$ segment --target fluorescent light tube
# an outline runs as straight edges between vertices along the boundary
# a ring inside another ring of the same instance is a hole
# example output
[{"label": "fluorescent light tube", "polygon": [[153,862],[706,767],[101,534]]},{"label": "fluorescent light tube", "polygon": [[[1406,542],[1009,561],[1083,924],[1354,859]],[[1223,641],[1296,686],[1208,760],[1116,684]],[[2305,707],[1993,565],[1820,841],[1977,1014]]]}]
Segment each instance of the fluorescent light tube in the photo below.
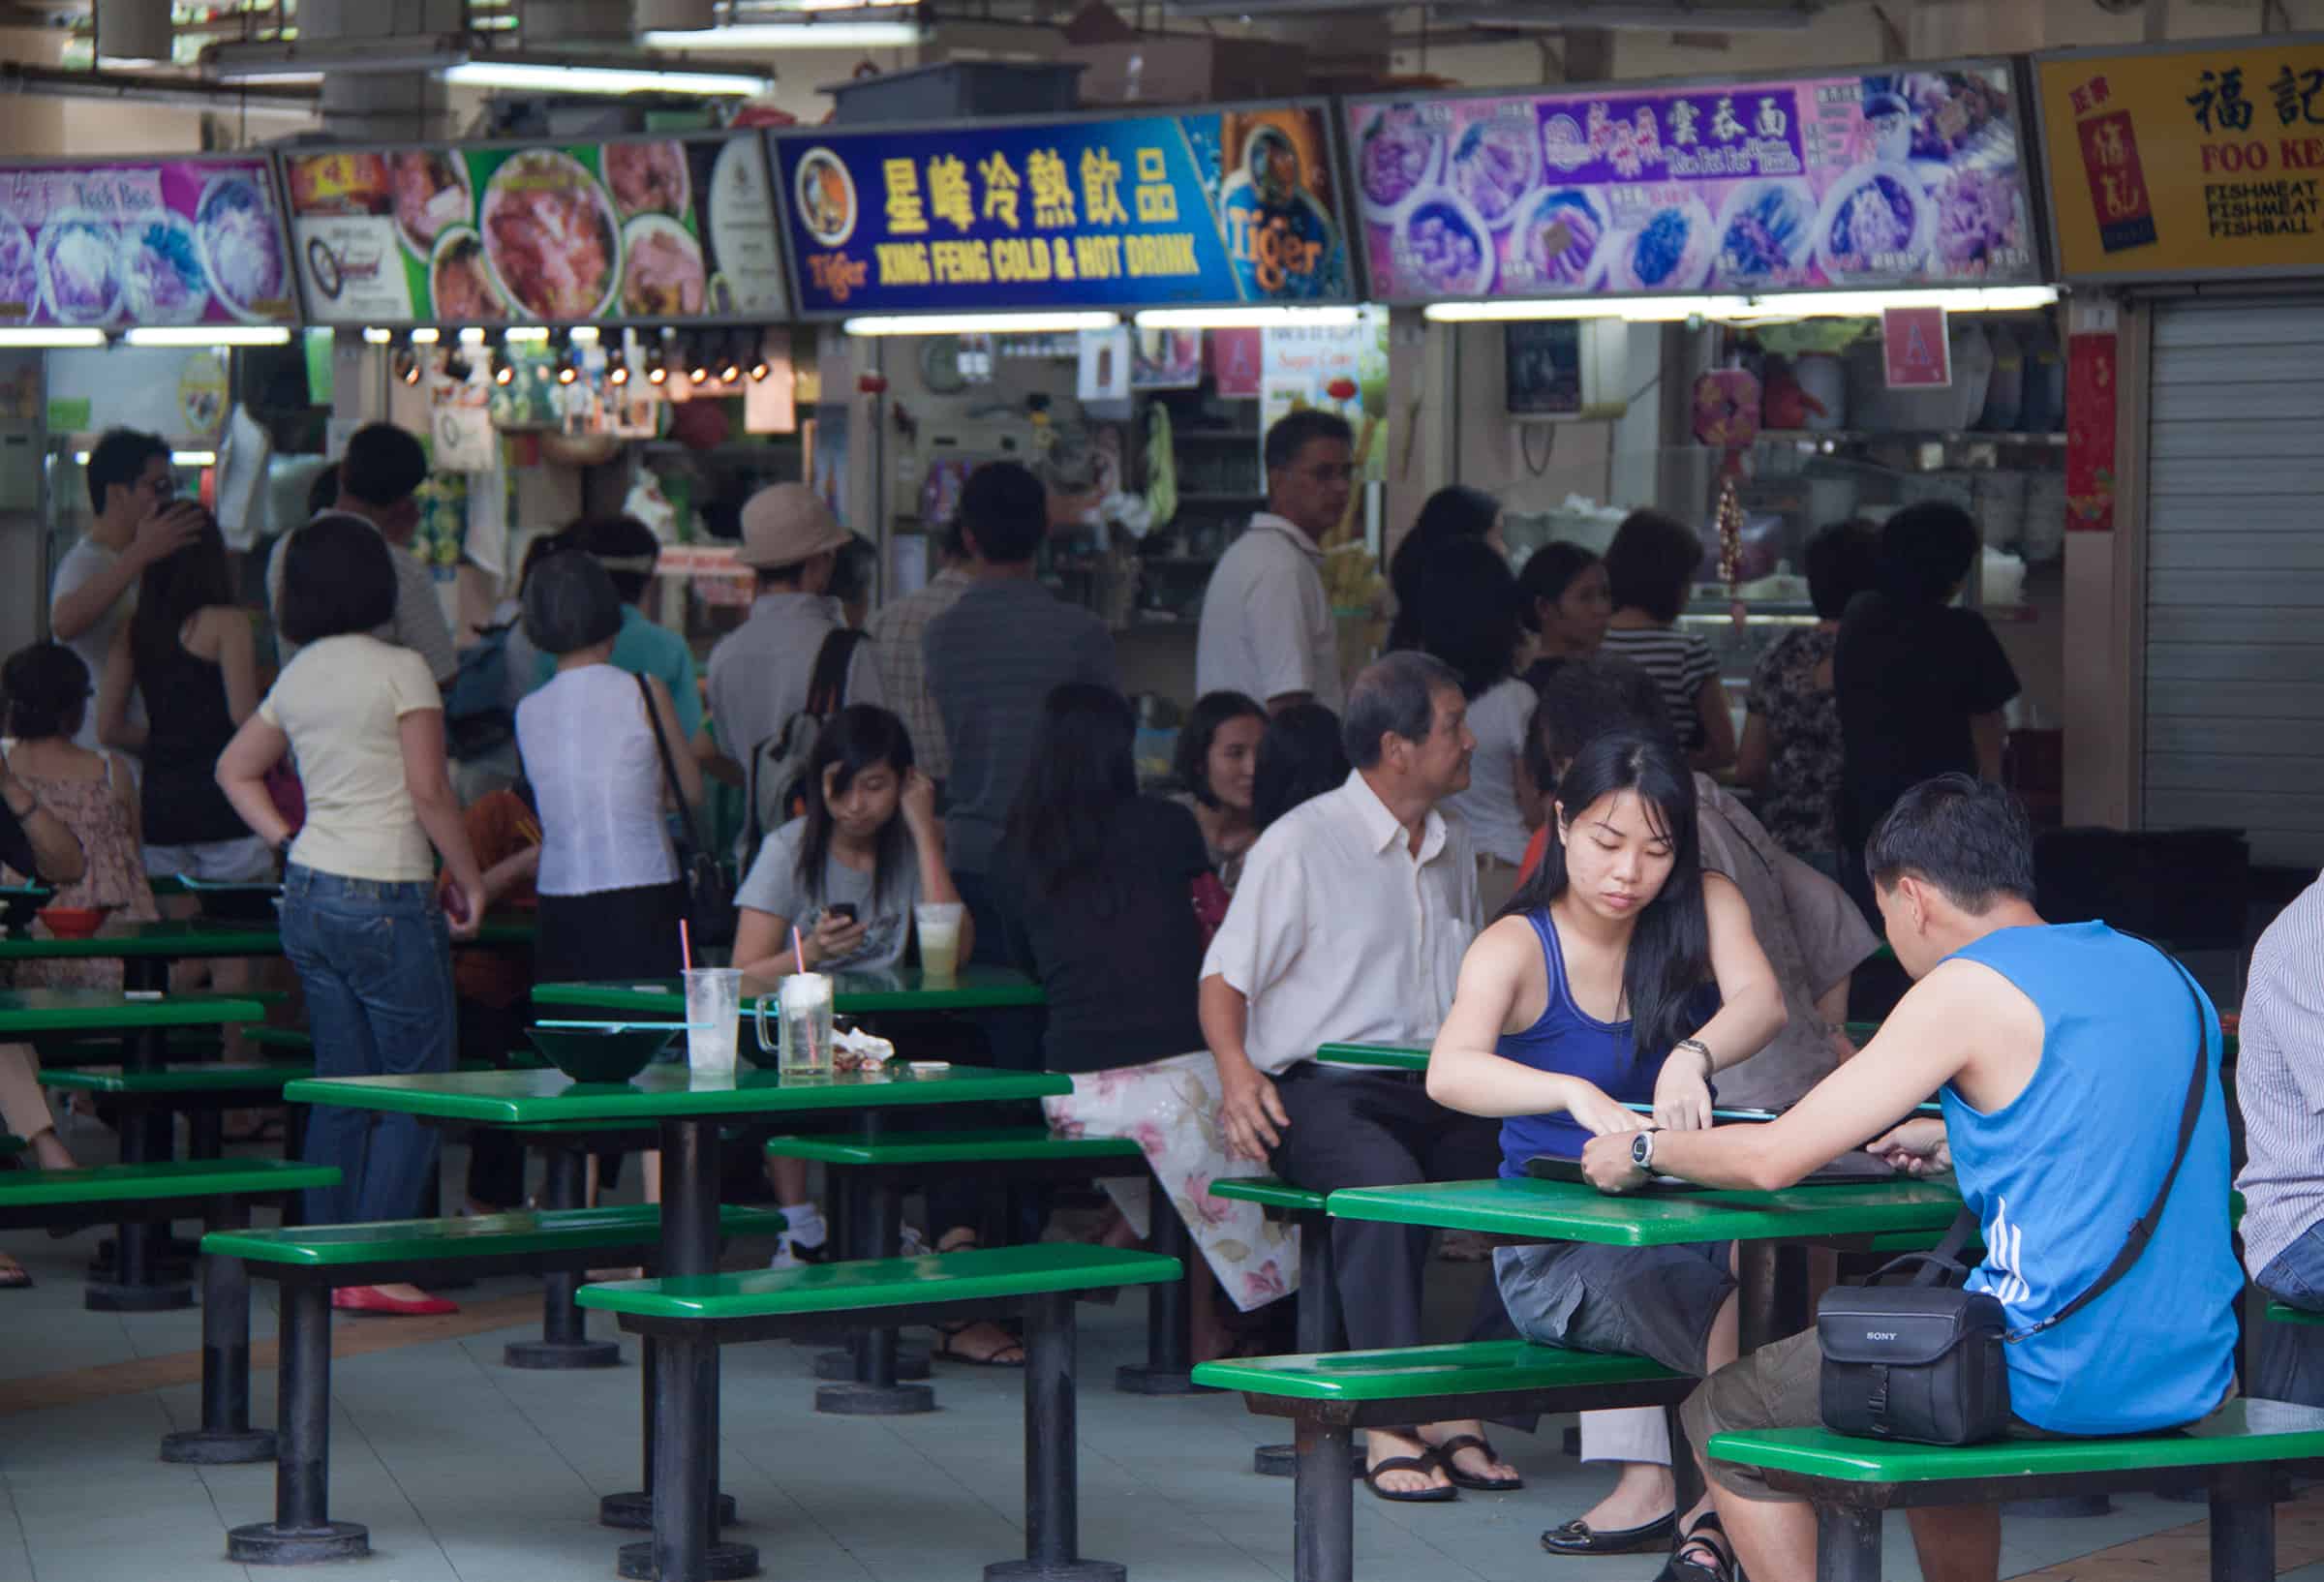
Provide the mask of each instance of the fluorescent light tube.
[{"label": "fluorescent light tube", "polygon": [[1137,312],[1134,319],[1141,328],[1161,329],[1213,328],[1317,327],[1353,325],[1360,320],[1361,310],[1355,305],[1306,307],[1284,305],[1259,305],[1243,307],[1148,309]]},{"label": "fluorescent light tube", "polygon": [[454,85],[615,95],[641,92],[662,92],[722,97],[754,97],[768,88],[766,76],[605,66],[554,64],[472,58],[443,71],[443,81]]},{"label": "fluorescent light tube", "polygon": [[2056,288],[2047,286],[1907,289],[1860,291],[1791,291],[1754,296],[1700,296],[1585,298],[1432,303],[1423,308],[1424,318],[1441,322],[1483,322],[1556,319],[1618,319],[1633,322],[1676,321],[1694,318],[1738,320],[1878,316],[1889,308],[1941,307],[1954,313],[2029,311],[2052,305],[2060,298]]},{"label": "fluorescent light tube", "polygon": [[1118,314],[1106,311],[1057,311],[1048,312],[859,317],[843,320],[845,333],[863,336],[1042,333],[1113,329],[1120,324]]},{"label": "fluorescent light tube", "polygon": [[54,327],[48,328],[16,327],[0,327],[0,349],[91,349],[105,347],[107,338],[104,331],[94,328]]},{"label": "fluorescent light tube", "polygon": [[213,326],[188,325],[138,327],[127,330],[124,339],[131,346],[174,348],[280,346],[288,344],[291,337],[290,329],[278,326]]},{"label": "fluorescent light tube", "polygon": [[927,35],[920,23],[901,21],[805,21],[790,23],[746,23],[700,31],[652,30],[642,36],[649,48],[701,52],[817,48],[910,47],[922,43]]}]

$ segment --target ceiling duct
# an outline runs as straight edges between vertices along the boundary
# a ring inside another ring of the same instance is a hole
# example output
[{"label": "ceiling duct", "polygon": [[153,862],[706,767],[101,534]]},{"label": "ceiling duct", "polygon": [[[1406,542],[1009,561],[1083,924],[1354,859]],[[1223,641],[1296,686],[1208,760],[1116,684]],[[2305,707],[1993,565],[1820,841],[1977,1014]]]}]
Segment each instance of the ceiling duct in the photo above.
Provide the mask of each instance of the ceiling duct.
[{"label": "ceiling duct", "polygon": [[1562,31],[1580,28],[1630,31],[1718,33],[1800,31],[1812,25],[1818,7],[1789,0],[1770,5],[1732,4],[1697,6],[1685,3],[1641,6],[1575,0],[1572,2],[1533,6],[1478,6],[1442,8],[1438,15],[1446,24],[1501,32]]},{"label": "ceiling duct", "polygon": [[174,32],[170,0],[95,0],[94,13],[96,53],[100,64],[161,64],[170,61]]}]

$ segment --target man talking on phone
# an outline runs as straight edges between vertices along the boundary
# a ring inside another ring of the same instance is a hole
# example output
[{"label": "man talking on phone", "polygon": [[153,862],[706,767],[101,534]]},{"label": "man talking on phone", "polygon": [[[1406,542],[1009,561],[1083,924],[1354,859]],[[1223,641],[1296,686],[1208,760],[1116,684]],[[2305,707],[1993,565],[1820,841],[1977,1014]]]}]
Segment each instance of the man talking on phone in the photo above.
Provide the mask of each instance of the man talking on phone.
[{"label": "man talking on phone", "polygon": [[[1583,1155],[1589,1180],[1610,1194],[1634,1190],[1657,1173],[1728,1189],[1780,1190],[1858,1146],[1915,1175],[1953,1171],[1990,1251],[1969,1285],[2001,1300],[2012,1334],[2041,1324],[2099,1282],[2142,1208],[2156,1201],[2180,1147],[2181,1095],[2201,1061],[2199,1114],[2150,1245],[2121,1278],[2061,1323],[2004,1348],[2012,1418],[2041,1435],[2108,1436],[2158,1431],[2205,1417],[2231,1394],[2240,1275],[2229,1235],[2228,1153],[2217,1013],[2190,976],[2154,946],[2095,922],[2049,926],[2034,910],[2032,837],[2022,807],[2001,786],[1949,773],[1907,791],[1869,838],[1865,861],[1891,946],[1915,984],[1867,1046],[1774,1122],[1689,1132],[1652,1130],[1592,1139]],[[1821,1354],[1813,1329],[1749,1354],[1706,1380],[1683,1410],[1696,1453],[1716,1433],[1817,1425]],[[1816,1518],[1808,1504],[1774,1494],[1755,1468],[1703,1461],[1733,1562],[1754,1577],[1816,1576]],[[1912,1509],[1911,1519],[1927,1582],[1990,1582],[1999,1572],[1999,1519],[1991,1506]],[[1942,1101],[1943,1119],[1905,1119],[1933,1093]]]}]

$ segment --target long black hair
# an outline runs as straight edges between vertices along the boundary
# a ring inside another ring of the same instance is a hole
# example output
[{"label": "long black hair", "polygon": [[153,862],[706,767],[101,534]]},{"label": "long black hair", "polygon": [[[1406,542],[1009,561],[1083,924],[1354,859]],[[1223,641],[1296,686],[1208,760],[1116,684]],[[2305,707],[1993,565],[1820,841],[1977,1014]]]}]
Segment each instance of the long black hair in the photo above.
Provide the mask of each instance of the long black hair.
[{"label": "long black hair", "polygon": [[1309,701],[1287,709],[1270,718],[1260,745],[1254,771],[1252,822],[1261,832],[1300,804],[1343,785],[1351,771],[1340,718],[1329,708]]},{"label": "long black hair", "polygon": [[1136,715],[1128,702],[1114,689],[1086,683],[1066,683],[1047,696],[1031,753],[1031,766],[1010,812],[1005,840],[1037,896],[1053,899],[1080,881],[1110,882],[1110,866],[1117,845],[1114,837],[1118,813],[1138,796],[1135,757]]},{"label": "long black hair", "polygon": [[[902,781],[916,765],[908,731],[900,716],[882,708],[859,704],[842,707],[823,726],[804,775],[805,798],[804,829],[795,868],[804,893],[821,898],[825,889],[825,870],[834,836],[834,820],[824,787],[825,770],[838,766],[831,792],[843,793],[858,774],[885,765]],[[875,901],[885,894],[890,878],[902,873],[913,859],[903,818],[892,816],[876,835],[872,893]]]},{"label": "long black hair", "polygon": [[1406,533],[1390,562],[1390,583],[1400,607],[1413,602],[1421,571],[1449,543],[1464,539],[1483,540],[1501,517],[1501,502],[1491,495],[1471,487],[1451,484],[1434,492],[1423,504],[1411,530]]},{"label": "long black hair", "polygon": [[237,592],[223,535],[213,516],[205,510],[196,537],[167,557],[149,564],[142,573],[131,626],[132,661],[137,672],[149,673],[175,656],[179,649],[179,635],[186,623],[204,607],[237,605]]},{"label": "long black hair", "polygon": [[1264,725],[1269,717],[1264,706],[1247,695],[1228,689],[1208,693],[1198,699],[1180,728],[1174,750],[1174,773],[1185,788],[1204,807],[1218,808],[1221,805],[1208,782],[1208,758],[1218,730],[1238,718],[1257,718]]},{"label": "long black hair", "polygon": [[[1658,1058],[1694,1030],[1695,995],[1710,977],[1709,932],[1704,901],[1695,781],[1683,754],[1666,734],[1618,730],[1595,737],[1579,748],[1557,786],[1556,798],[1569,822],[1607,796],[1635,790],[1658,837],[1670,844],[1673,865],[1659,894],[1640,911],[1628,944],[1623,974],[1624,998],[1633,1026],[1636,1059]],[[1547,909],[1568,888],[1565,841],[1553,833],[1538,869],[1505,907],[1504,916]]]},{"label": "long black hair", "polygon": [[1504,557],[1480,537],[1446,542],[1418,571],[1411,603],[1402,614],[1413,648],[1441,660],[1458,673],[1463,696],[1471,702],[1511,675],[1524,629],[1524,610],[1517,581]]}]

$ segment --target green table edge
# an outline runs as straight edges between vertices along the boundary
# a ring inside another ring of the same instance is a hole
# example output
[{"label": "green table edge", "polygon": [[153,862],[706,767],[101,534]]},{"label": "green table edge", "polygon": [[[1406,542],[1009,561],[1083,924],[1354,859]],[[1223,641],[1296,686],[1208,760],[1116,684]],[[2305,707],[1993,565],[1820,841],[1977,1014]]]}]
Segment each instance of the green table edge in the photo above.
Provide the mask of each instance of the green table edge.
[{"label": "green table edge", "polygon": [[[637,1120],[706,1118],[726,1115],[762,1115],[999,1101],[1061,1096],[1072,1091],[1071,1078],[1048,1073],[978,1071],[974,1078],[946,1080],[909,1079],[872,1082],[832,1080],[807,1087],[781,1083],[770,1073],[755,1073],[734,1087],[650,1089],[571,1083],[553,1070],[474,1075],[524,1079],[544,1091],[495,1094],[486,1090],[431,1089],[421,1077],[307,1079],[285,1085],[286,1103],[341,1106],[498,1125],[596,1119]],[[760,1095],[790,1094],[786,1102],[769,1103]]]},{"label": "green table edge", "polygon": [[[163,1197],[196,1199],[207,1196],[282,1192],[333,1187],[342,1183],[339,1168],[267,1160],[222,1159],[156,1164],[98,1166],[66,1171],[15,1171],[0,1175],[0,1204],[15,1206],[128,1201]],[[184,1191],[156,1192],[156,1187],[182,1187]]]},{"label": "green table edge", "polygon": [[[0,1004],[0,1038],[15,1034],[186,1028],[263,1022],[267,1009],[258,1001],[237,996],[190,994],[152,999],[109,999],[102,1004],[43,1006],[38,1004],[15,1010]],[[0,991],[40,994],[48,990]]]},{"label": "green table edge", "polygon": [[1566,1350],[1519,1339],[1436,1345],[1397,1350],[1224,1359],[1200,1364],[1192,1371],[1193,1382],[1215,1388],[1285,1399],[1359,1402],[1652,1382],[1686,1377],[1649,1358]]},{"label": "green table edge", "polygon": [[1320,1046],[1316,1057],[1319,1063],[1407,1071],[1425,1071],[1430,1052],[1427,1049],[1403,1046],[1333,1043]]},{"label": "green table edge", "polygon": [[313,1061],[291,1064],[229,1065],[210,1061],[192,1066],[173,1066],[157,1071],[128,1072],[109,1067],[43,1070],[40,1080],[44,1086],[104,1094],[133,1094],[229,1091],[246,1088],[253,1091],[278,1090],[286,1082],[314,1076]]},{"label": "green table edge", "polygon": [[[954,985],[944,988],[849,988],[843,979],[835,995],[835,1012],[844,1015],[1041,1007],[1048,1002],[1040,983],[1006,969],[969,967]],[[666,980],[648,989],[635,984],[570,982],[536,984],[531,993],[535,1009],[578,1009],[683,1019],[684,1004],[675,980]],[[1005,980],[986,981],[985,973],[1006,972]]]},{"label": "green table edge", "polygon": [[[913,1305],[921,1302],[1000,1298],[1177,1281],[1185,1272],[1178,1259],[1145,1252],[1070,1243],[1042,1243],[963,1253],[809,1265],[790,1269],[583,1285],[574,1296],[579,1306],[641,1317],[685,1320],[822,1313]],[[777,1294],[784,1298],[777,1308],[758,1305]],[[958,1271],[967,1262],[991,1273]]]},{"label": "green table edge", "polygon": [[[1892,1483],[2099,1473],[2309,1459],[2324,1455],[2324,1413],[2275,1402],[2236,1400],[2186,1431],[2124,1438],[2027,1440],[2007,1439],[1967,1446],[1931,1446],[1843,1437],[1820,1428],[1791,1428],[1720,1434],[1710,1440],[1706,1453],[1717,1459],[1845,1483]],[[2321,1426],[2275,1431],[2249,1425],[2248,1411],[2253,1405],[2298,1412]]]},{"label": "green table edge", "polygon": [[1261,1177],[1215,1177],[1208,1185],[1208,1194],[1213,1197],[1252,1202],[1295,1212],[1323,1212],[1326,1204],[1326,1195],[1318,1191],[1298,1187],[1272,1176]]},{"label": "green table edge", "polygon": [[[1333,1218],[1486,1232],[1532,1239],[1639,1247],[1732,1239],[1807,1240],[1887,1233],[1949,1226],[1961,1206],[1957,1193],[1928,1183],[1901,1181],[1871,1204],[1850,1199],[1860,1186],[1796,1187],[1776,1193],[1706,1192],[1653,1199],[1610,1199],[1546,1182],[1496,1178],[1483,1181],[1344,1189],[1330,1194],[1326,1209]],[[1697,1212],[1662,1225],[1642,1220],[1556,1219],[1559,1196],[1576,1202],[1632,1202],[1656,1204],[1684,1204],[1735,1211],[1716,1218]],[[1784,1226],[1785,1216],[1810,1213],[1830,1223]]]},{"label": "green table edge", "polygon": [[[509,1241],[529,1242],[526,1252],[599,1245],[624,1246],[656,1240],[661,1224],[657,1204],[636,1204],[563,1210],[526,1210],[447,1220],[402,1223],[429,1228],[393,1236],[361,1233],[399,1228],[371,1225],[300,1226],[273,1230],[210,1232],[201,1238],[203,1253],[280,1266],[325,1267],[382,1262],[382,1246],[408,1242],[403,1258],[479,1256],[505,1250]],[[719,1215],[721,1234],[776,1234],[788,1226],[780,1209],[722,1204]]]},{"label": "green table edge", "polygon": [[846,1166],[864,1166],[1022,1161],[1028,1159],[1077,1160],[1141,1157],[1143,1150],[1133,1139],[1109,1137],[1062,1138],[1024,1127],[975,1132],[920,1132],[872,1142],[836,1135],[779,1136],[768,1141],[765,1150],[770,1156]]}]

